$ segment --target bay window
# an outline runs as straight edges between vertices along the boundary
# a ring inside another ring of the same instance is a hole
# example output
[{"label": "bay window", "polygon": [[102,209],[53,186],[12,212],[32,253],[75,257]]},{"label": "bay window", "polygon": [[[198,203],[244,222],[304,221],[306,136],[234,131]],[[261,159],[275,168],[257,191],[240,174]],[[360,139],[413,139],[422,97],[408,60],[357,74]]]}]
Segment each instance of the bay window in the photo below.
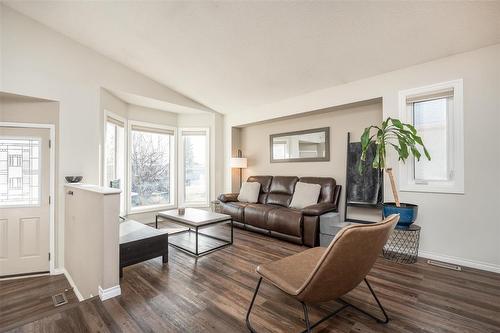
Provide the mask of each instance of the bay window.
[{"label": "bay window", "polygon": [[129,211],[133,212],[137,211],[152,210],[167,207],[173,207],[175,203],[175,133],[174,129],[162,126],[157,126],[135,122],[130,125],[130,141],[129,164],[130,175],[129,190]]},{"label": "bay window", "polygon": [[210,141],[208,128],[187,128],[179,129],[179,139],[177,139],[177,128],[131,120],[127,121],[106,111],[104,130],[103,182],[104,186],[122,189],[120,207],[120,213],[124,215],[173,208],[177,206],[208,207],[209,203],[209,168],[209,161]]}]

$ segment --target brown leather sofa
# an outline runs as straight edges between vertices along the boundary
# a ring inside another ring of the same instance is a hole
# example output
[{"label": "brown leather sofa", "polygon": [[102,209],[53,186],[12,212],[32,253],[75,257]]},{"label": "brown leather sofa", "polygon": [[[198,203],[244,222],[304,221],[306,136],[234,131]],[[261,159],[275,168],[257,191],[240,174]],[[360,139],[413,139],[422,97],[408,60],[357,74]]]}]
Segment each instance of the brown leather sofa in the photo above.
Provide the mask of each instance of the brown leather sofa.
[{"label": "brown leather sofa", "polygon": [[[261,233],[292,242],[312,247],[319,246],[319,219],[322,214],[338,210],[341,186],[336,184],[335,179],[328,177],[303,177],[299,178],[294,176],[252,176],[247,179],[248,182],[257,182],[261,184],[259,197],[257,203],[245,203],[237,201],[238,193],[221,194],[218,199],[221,203],[223,213],[231,215],[235,226],[248,230]],[[300,210],[289,207],[294,193],[296,182],[320,184],[321,188],[318,203],[304,208]]]}]

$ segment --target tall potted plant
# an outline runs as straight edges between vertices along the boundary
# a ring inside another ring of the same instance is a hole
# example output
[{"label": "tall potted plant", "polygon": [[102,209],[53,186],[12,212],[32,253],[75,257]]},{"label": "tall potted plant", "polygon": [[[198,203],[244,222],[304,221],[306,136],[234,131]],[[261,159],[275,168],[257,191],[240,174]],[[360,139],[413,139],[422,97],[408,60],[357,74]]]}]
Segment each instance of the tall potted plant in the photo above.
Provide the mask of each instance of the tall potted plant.
[{"label": "tall potted plant", "polygon": [[[405,162],[411,154],[419,162],[422,150],[427,159],[431,160],[430,155],[416,129],[412,125],[400,122],[400,120],[388,117],[380,126],[373,125],[365,129],[361,137],[361,144],[362,148],[361,161],[365,161],[370,145],[374,144],[376,148],[372,167],[381,170],[386,170],[391,184],[391,188],[395,202],[384,203],[383,206],[384,217],[397,212],[401,215],[398,225],[403,226],[411,225],[416,219],[418,210],[418,206],[414,204],[400,202],[392,169],[386,165],[387,150],[392,148],[397,152],[399,160]],[[363,163],[358,163],[359,172],[362,172]]]}]

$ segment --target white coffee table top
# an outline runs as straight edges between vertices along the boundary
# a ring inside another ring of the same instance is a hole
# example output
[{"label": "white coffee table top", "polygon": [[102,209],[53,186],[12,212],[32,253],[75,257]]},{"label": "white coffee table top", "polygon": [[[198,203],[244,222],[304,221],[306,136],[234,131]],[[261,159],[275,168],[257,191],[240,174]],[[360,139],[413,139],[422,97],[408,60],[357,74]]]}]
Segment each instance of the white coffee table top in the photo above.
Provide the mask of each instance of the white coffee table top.
[{"label": "white coffee table top", "polygon": [[182,223],[187,225],[194,226],[202,226],[218,222],[226,221],[231,219],[231,215],[222,214],[195,208],[185,208],[185,215],[179,215],[177,209],[170,210],[159,212],[158,216]]}]

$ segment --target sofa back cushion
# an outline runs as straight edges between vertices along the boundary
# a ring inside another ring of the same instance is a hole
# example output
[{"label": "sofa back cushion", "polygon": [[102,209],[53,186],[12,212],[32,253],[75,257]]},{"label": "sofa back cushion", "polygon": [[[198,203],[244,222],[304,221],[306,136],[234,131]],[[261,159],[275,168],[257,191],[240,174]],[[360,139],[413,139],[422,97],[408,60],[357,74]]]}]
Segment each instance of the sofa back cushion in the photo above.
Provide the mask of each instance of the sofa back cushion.
[{"label": "sofa back cushion", "polygon": [[248,177],[247,182],[257,182],[261,184],[260,189],[259,197],[258,199],[258,203],[263,204],[265,204],[267,200],[268,193],[269,193],[272,180],[273,176],[252,176]]},{"label": "sofa back cushion", "polygon": [[301,177],[300,182],[313,184],[317,184],[321,185],[321,189],[319,198],[318,203],[330,202],[334,202],[335,196],[335,192],[336,182],[334,178],[328,177]]},{"label": "sofa back cushion", "polygon": [[267,204],[280,205],[278,206],[288,207],[290,204],[296,184],[298,180],[298,177],[292,176],[273,176],[272,180],[269,193],[267,197]]},{"label": "sofa back cushion", "polygon": [[257,203],[258,201],[261,184],[257,182],[244,182],[241,187],[240,192],[238,196],[238,201],[240,202],[251,203]]},{"label": "sofa back cushion", "polygon": [[300,181],[296,183],[295,190],[289,207],[297,209],[302,209],[309,206],[317,204],[321,189],[321,185],[301,182]]}]

